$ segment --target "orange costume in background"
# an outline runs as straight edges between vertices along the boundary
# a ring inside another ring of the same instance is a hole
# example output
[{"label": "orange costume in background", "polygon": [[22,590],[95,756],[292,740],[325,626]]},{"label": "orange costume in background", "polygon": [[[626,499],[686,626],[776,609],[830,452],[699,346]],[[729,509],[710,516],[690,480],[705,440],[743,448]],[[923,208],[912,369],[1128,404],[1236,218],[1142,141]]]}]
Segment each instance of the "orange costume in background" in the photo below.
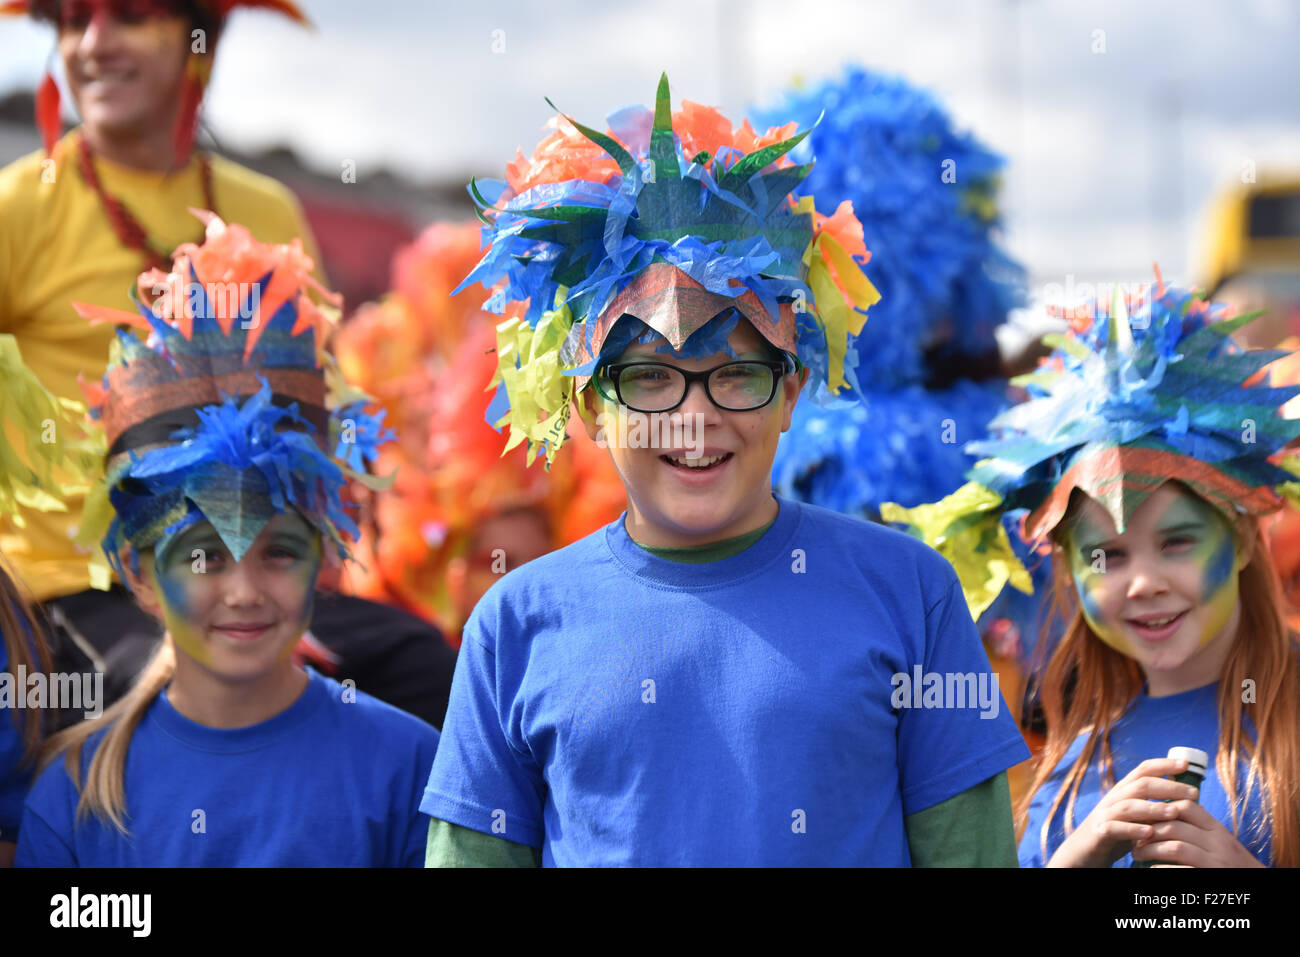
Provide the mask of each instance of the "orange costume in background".
[{"label": "orange costume in background", "polygon": [[606,453],[589,440],[582,428],[570,427],[568,441],[576,454],[559,459],[549,471],[526,467],[526,449],[519,446],[503,456],[507,436],[484,421],[493,394],[483,388],[496,367],[496,316],[481,311],[482,291],[450,292],[481,258],[478,224],[434,224],[393,260],[393,291],[379,303],[362,306],[336,335],[335,349],[343,376],[369,393],[388,413],[387,424],[396,430],[400,440],[381,450],[374,469],[381,475],[397,471],[394,486],[371,497],[373,526],[365,529],[356,550],[365,570],[351,568],[340,585],[348,593],[397,604],[435,623],[453,643],[475,601],[495,577],[540,553],[532,541],[523,541],[498,523],[493,526],[500,539],[483,540],[489,521],[510,515],[543,527],[544,551],[562,547],[615,520],[625,507],[625,491]]}]

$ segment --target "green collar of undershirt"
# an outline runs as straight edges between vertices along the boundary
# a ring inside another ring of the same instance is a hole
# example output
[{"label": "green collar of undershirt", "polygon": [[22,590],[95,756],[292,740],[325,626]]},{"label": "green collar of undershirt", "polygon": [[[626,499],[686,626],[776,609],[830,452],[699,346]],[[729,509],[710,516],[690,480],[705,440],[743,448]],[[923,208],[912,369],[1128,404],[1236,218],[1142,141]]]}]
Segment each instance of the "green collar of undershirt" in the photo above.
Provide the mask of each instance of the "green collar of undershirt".
[{"label": "green collar of undershirt", "polygon": [[767,524],[743,535],[704,545],[684,547],[660,547],[647,545],[633,541],[641,548],[658,558],[679,563],[700,564],[718,561],[737,555],[756,543],[775,523],[775,519]]}]

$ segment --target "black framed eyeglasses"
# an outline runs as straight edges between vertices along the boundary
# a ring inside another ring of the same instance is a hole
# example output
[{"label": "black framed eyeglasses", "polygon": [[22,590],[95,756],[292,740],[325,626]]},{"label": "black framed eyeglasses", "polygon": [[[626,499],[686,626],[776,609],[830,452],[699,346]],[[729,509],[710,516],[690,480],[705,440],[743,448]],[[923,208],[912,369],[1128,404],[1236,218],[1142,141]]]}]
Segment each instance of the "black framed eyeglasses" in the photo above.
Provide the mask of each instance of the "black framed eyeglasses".
[{"label": "black framed eyeglasses", "polygon": [[706,370],[690,372],[662,362],[642,361],[612,364],[600,371],[595,380],[597,389],[603,397],[641,413],[669,412],[682,405],[693,382],[702,382],[707,395],[714,405],[725,411],[751,411],[765,407],[774,398],[782,375],[790,371],[789,362],[747,360],[729,362]]}]

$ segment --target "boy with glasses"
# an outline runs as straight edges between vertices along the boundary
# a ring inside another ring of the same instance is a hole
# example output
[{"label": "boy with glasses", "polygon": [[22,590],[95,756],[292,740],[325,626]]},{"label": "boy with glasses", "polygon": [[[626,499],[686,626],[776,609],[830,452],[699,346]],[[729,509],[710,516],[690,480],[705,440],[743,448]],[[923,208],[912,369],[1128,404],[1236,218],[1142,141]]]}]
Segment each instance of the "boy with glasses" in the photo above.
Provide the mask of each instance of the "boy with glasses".
[{"label": "boy with glasses", "polygon": [[[628,494],[625,516],[596,534],[508,574],[480,601],[466,627],[442,743],[420,809],[431,816],[428,865],[874,865],[1016,863],[1005,770],[1028,754],[1005,709],[929,707],[899,695],[896,678],[918,671],[975,675],[989,670],[953,572],[935,553],[892,531],[772,496],[770,472],[777,444],[805,382],[822,397],[856,384],[854,340],[876,293],[858,266],[868,257],[850,207],[824,218],[788,195],[809,170],[782,160],[799,139],[792,126],[760,135],[694,103],[672,112],[665,76],[653,111],[627,108],[611,117],[609,135],[567,121],[530,156],[510,164],[508,184],[475,184],[491,248],[466,282],[501,283],[488,307],[528,302],[498,326],[499,394],[488,416],[549,461],[562,443],[573,404],[590,436],[604,439]],[[601,418],[621,437],[679,435],[681,442],[613,441]]]}]

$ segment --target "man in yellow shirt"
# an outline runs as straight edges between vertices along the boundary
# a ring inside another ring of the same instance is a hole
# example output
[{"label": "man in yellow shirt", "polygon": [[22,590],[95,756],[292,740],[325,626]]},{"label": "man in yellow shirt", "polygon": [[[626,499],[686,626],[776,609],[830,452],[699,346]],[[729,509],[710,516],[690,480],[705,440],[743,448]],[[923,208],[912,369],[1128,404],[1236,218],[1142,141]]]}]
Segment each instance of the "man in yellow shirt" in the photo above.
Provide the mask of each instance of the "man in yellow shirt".
[{"label": "man in yellow shirt", "polygon": [[[0,170],[0,331],[15,334],[27,363],[53,394],[81,398],[77,376],[96,382],[105,370],[113,327],[88,325],[71,307],[74,301],[110,304],[132,311],[129,293],[137,274],[182,242],[201,240],[202,226],[188,208],[214,208],[226,221],[242,223],[265,242],[285,243],[297,235],[316,259],[315,244],[297,201],[285,186],[219,157],[190,151],[182,165],[176,163],[173,132],[195,72],[190,59],[210,60],[221,18],[184,3],[111,4],[67,0],[56,4],[31,2],[32,12],[57,22],[59,51],[84,123],[44,151],[31,154]],[[23,512],[25,528],[0,531],[0,548],[40,601],[89,587],[86,562],[69,541],[79,509],[66,513]],[[191,54],[191,31],[203,36],[207,54]],[[39,97],[46,111],[51,82],[47,80]],[[52,131],[43,123],[48,146]]]},{"label": "man in yellow shirt", "polygon": [[[201,240],[202,227],[189,208],[213,209],[226,221],[241,223],[263,242],[283,244],[298,236],[317,264],[319,253],[297,200],[283,185],[225,159],[192,149],[197,111],[224,19],[235,6],[267,6],[301,20],[301,14],[285,0],[27,0],[26,11],[57,26],[59,54],[83,124],[59,139],[57,88],[48,76],[37,95],[37,115],[47,147],[0,169],[0,333],[13,333],[28,364],[53,394],[81,399],[78,377],[97,382],[106,368],[114,328],[90,325],[72,309],[74,300],[133,309],[128,294],[140,272],[170,259],[169,252],[182,242]],[[23,512],[19,522],[0,520],[0,550],[36,599],[45,603],[53,621],[111,685],[126,683],[158,633],[155,623],[136,610],[119,586],[107,594],[90,591],[86,552],[73,543],[82,503],[72,500],[66,513]],[[424,691],[436,700],[425,720],[445,709],[445,687]],[[437,673],[451,669],[439,649]],[[112,657],[128,659],[115,668]]]}]

